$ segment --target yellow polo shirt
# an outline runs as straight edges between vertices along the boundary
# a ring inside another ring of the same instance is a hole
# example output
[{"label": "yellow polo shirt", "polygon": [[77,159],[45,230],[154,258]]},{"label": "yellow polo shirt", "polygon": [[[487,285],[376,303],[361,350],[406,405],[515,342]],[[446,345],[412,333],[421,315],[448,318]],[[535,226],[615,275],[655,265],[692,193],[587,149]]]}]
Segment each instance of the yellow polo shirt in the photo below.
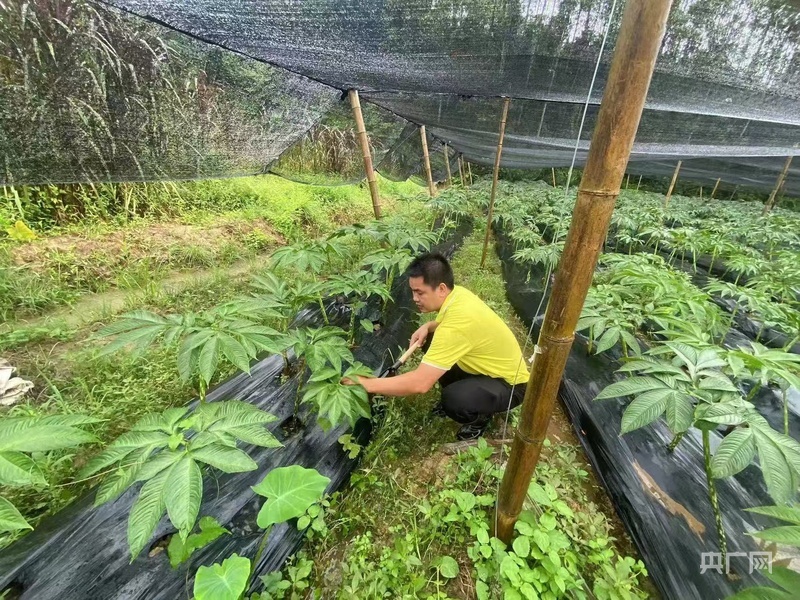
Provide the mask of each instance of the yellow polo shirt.
[{"label": "yellow polo shirt", "polygon": [[431,345],[421,362],[447,371],[455,364],[468,373],[503,379],[510,384],[527,383],[529,376],[527,366],[516,338],[504,321],[476,295],[461,286],[454,286],[437,315],[436,320],[439,324],[434,332]]}]

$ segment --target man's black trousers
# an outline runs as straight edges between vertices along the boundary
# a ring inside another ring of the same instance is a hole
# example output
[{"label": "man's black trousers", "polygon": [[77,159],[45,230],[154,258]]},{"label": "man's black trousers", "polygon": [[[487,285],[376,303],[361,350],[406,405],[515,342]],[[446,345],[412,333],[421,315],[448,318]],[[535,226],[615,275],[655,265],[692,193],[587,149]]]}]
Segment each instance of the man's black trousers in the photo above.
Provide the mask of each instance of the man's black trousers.
[{"label": "man's black trousers", "polygon": [[526,383],[517,384],[512,391],[512,386],[502,379],[470,374],[454,365],[451,369],[445,372],[439,380],[442,390],[442,407],[449,418],[463,424],[480,424],[488,421],[491,415],[504,412],[521,404],[525,393]]}]

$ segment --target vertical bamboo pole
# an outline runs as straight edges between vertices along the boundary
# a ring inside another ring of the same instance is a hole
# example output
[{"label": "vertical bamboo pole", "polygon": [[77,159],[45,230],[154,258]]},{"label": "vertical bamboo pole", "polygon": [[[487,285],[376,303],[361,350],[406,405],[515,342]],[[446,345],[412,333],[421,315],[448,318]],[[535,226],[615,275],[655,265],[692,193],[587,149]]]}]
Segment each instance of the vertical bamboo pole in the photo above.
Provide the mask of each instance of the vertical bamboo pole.
[{"label": "vertical bamboo pole", "polygon": [[465,185],[465,183],[464,176],[465,178],[464,168],[464,164],[463,157],[459,154],[458,161],[458,166],[459,172],[460,182],[462,189]]},{"label": "vertical bamboo pole", "polygon": [[469,185],[473,185],[473,181],[471,169],[471,163],[467,162],[468,175]]},{"label": "vertical bamboo pole", "polygon": [[729,198],[729,200],[733,200],[734,197],[736,192],[738,191],[739,184],[735,185],[735,186],[731,195]]},{"label": "vertical bamboo pole", "polygon": [[625,186],[626,191],[627,190],[629,186],[630,180],[630,174],[627,174]]},{"label": "vertical bamboo pole", "polygon": [[372,157],[368,137],[366,131],[359,98],[358,91],[354,89],[350,89],[348,93],[349,98],[357,128],[357,134],[363,157],[364,167],[372,201],[375,218],[380,220],[381,214],[379,193],[375,173],[373,168]]},{"label": "vertical bamboo pole", "polygon": [[553,185],[554,188],[557,187],[556,178],[554,167],[551,167],[551,170]]},{"label": "vertical bamboo pole", "polygon": [[493,210],[496,194],[502,150],[508,112],[510,102],[510,98],[505,98],[503,105],[499,131],[499,135],[494,165],[492,186],[490,196],[486,230],[481,260],[480,267],[483,268],[486,260],[489,239],[493,214]]},{"label": "vertical bamboo pole", "polygon": [[444,144],[443,150],[445,158],[446,172],[446,183],[449,188],[452,184],[452,177],[450,165],[450,161],[448,145]]},{"label": "vertical bamboo pole", "polygon": [[538,351],[532,367],[511,452],[499,492],[495,534],[506,543],[510,541],[537,462],[556,400],[562,375],[572,344],[575,328],[583,306],[628,161],[668,16],[671,0],[627,0],[613,59],[576,201],[572,221],[538,340]]},{"label": "vertical bamboo pole", "polygon": [[420,128],[421,139],[424,159],[424,164],[427,180],[429,193],[430,197],[434,197],[435,193],[434,185],[433,181],[426,135],[426,130],[424,124]]},{"label": "vertical bamboo pole", "polygon": [[710,198],[713,199],[715,195],[719,185],[721,178],[718,178],[711,193]]},{"label": "vertical bamboo pole", "polygon": [[762,215],[765,215],[771,211],[774,205],[779,192],[784,183],[786,177],[793,158],[793,156],[789,156],[786,160],[783,169],[779,175],[776,184],[763,208]]},{"label": "vertical bamboo pole", "polygon": [[679,160],[676,166],[667,194],[665,198],[664,206],[665,210],[667,208],[676,183],[681,166],[682,162],[683,161]]},{"label": "vertical bamboo pole", "polygon": [[700,198],[702,201],[703,195],[703,188],[701,185],[699,191]]},{"label": "vertical bamboo pole", "polygon": [[641,182],[643,177],[641,174],[638,180],[636,190],[638,191],[640,188]]}]

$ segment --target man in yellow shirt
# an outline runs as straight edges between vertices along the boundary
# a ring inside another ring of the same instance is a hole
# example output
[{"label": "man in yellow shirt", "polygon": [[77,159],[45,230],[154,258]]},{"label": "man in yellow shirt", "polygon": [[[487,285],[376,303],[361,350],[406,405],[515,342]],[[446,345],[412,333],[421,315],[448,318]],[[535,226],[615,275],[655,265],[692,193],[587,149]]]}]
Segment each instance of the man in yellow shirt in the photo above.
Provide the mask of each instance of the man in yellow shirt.
[{"label": "man in yellow shirt", "polygon": [[489,425],[492,415],[510,410],[521,403],[529,375],[519,344],[510,329],[497,314],[472,292],[460,286],[455,286],[452,268],[446,258],[438,254],[425,254],[414,260],[407,271],[413,299],[421,313],[438,312],[436,319],[421,326],[411,337],[411,343],[422,346],[429,342],[429,347],[420,365],[413,371],[389,378],[358,378],[367,392],[389,396],[401,396],[427,393],[438,380],[442,388],[441,402],[434,408],[434,414],[449,417],[463,425],[457,435],[459,440],[474,439],[481,436]]}]

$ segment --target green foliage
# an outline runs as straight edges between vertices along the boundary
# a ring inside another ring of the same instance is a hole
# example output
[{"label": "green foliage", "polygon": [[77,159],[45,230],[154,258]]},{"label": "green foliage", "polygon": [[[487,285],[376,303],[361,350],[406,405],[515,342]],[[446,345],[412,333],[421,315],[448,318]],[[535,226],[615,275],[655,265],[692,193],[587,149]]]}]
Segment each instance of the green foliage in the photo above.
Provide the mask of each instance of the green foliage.
[{"label": "green foliage", "polygon": [[167,550],[172,568],[176,568],[182,563],[189,559],[194,552],[206,546],[218,538],[230,532],[219,524],[213,517],[202,517],[199,521],[199,532],[189,534],[185,540],[179,535],[173,535],[170,540]]},{"label": "green foliage", "polygon": [[239,600],[245,591],[250,575],[251,565],[249,559],[233,554],[220,564],[214,564],[210,566],[201,566],[198,570],[195,577],[193,592],[195,600]]},{"label": "green foliage", "polygon": [[328,367],[324,367],[313,371],[304,389],[302,403],[313,403],[317,410],[320,417],[320,422],[324,429],[328,429],[346,421],[353,427],[359,418],[370,418],[369,397],[362,385],[346,385],[341,383],[342,378],[349,378],[354,381],[357,376],[371,376],[373,371],[359,363],[354,363],[342,375],[340,369]]},{"label": "green foliage", "polygon": [[[83,444],[98,442],[97,437],[80,427],[96,423],[99,419],[78,415],[56,415],[41,417],[32,416],[16,417],[5,416],[0,422],[0,485],[11,487],[36,486],[47,486],[45,475],[34,456],[51,451],[76,447]],[[12,503],[0,496],[0,534],[32,528]]]},{"label": "green foliage", "polygon": [[258,484],[252,488],[256,493],[267,498],[258,514],[257,521],[260,528],[267,528],[274,524],[300,517],[307,511],[310,506],[320,501],[331,479],[319,474],[316,470],[304,468],[296,465],[274,469]]},{"label": "green foliage", "polygon": [[314,372],[324,368],[329,364],[341,372],[343,364],[347,362],[352,363],[354,359],[347,343],[347,332],[337,327],[324,327],[315,329],[309,328],[300,328],[290,331],[287,337],[287,346],[291,348],[297,357],[303,360],[305,364]]},{"label": "green foliage", "polygon": [[136,557],[149,541],[165,510],[184,544],[195,524],[202,499],[203,479],[200,465],[204,464],[228,473],[244,472],[256,469],[257,465],[246,453],[236,447],[238,441],[266,447],[279,447],[280,443],[262,426],[275,420],[273,416],[245,402],[228,401],[200,404],[191,414],[187,408],[170,409],[144,418],[127,433],[122,435],[88,463],[81,473],[81,478],[101,473],[105,475],[97,493],[94,505],[100,505],[114,499],[136,482],[144,482],[129,516],[128,537],[132,558]]}]

